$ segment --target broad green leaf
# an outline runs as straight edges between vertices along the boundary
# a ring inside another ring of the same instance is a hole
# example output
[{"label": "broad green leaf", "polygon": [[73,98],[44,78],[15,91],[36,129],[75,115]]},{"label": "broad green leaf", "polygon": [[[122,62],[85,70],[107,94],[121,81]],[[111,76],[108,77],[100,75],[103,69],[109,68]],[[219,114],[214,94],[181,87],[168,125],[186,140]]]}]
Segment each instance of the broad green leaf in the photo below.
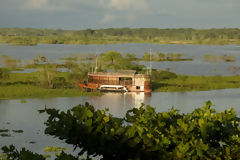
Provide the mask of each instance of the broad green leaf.
[{"label": "broad green leaf", "polygon": [[93,113],[89,110],[87,110],[86,114],[88,115],[86,116],[90,118],[93,117]]},{"label": "broad green leaf", "polygon": [[109,116],[105,116],[103,119],[105,123],[109,122],[110,118]]}]

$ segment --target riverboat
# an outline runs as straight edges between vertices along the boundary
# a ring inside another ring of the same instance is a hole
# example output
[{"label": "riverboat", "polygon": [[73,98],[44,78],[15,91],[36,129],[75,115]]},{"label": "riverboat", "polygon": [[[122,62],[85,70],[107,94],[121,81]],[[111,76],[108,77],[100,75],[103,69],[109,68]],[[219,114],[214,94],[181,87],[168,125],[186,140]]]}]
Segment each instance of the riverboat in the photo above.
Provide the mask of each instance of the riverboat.
[{"label": "riverboat", "polygon": [[83,83],[79,82],[78,84],[81,88],[89,90],[111,91],[120,91],[127,92],[125,91],[134,92],[151,92],[151,75],[149,74],[139,74],[135,71],[131,70],[120,70],[122,71],[114,72],[115,73],[109,72],[105,73],[101,72],[93,73],[95,72],[89,72],[88,75],[88,81]]}]

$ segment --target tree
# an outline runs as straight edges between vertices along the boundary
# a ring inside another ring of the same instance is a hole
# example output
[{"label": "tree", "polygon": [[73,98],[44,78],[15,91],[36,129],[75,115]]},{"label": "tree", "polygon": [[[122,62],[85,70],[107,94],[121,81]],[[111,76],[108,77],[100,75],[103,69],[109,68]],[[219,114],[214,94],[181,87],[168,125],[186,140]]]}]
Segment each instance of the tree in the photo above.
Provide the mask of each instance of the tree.
[{"label": "tree", "polygon": [[126,53],[125,56],[126,59],[130,61],[132,61],[136,60],[136,56],[135,53]]},{"label": "tree", "polygon": [[143,56],[143,60],[146,61],[150,61],[152,55],[149,53],[145,52]]},{"label": "tree", "polygon": [[40,85],[41,85],[48,88],[54,88],[54,78],[56,77],[57,67],[56,65],[45,65],[44,67],[40,68],[39,69],[39,79]]},{"label": "tree", "polygon": [[46,57],[42,55],[38,56],[36,56],[33,60],[34,64],[42,64],[47,62],[48,61]]},{"label": "tree", "polygon": [[8,67],[12,68],[17,66],[18,64],[19,62],[20,64],[20,60],[17,60],[11,57],[6,55],[2,55],[2,57],[1,57],[3,62],[6,67]]},{"label": "tree", "polygon": [[158,61],[162,61],[165,60],[165,54],[160,52],[156,52],[155,55],[154,60]]},{"label": "tree", "polygon": [[6,79],[9,78],[9,71],[8,70],[4,68],[0,68],[0,80]]},{"label": "tree", "polygon": [[109,51],[109,52],[104,53],[100,55],[100,65],[102,66],[99,66],[105,70],[110,69],[112,69],[117,70],[121,68],[120,62],[124,61],[123,60],[123,58],[121,54],[121,53],[113,51]]}]

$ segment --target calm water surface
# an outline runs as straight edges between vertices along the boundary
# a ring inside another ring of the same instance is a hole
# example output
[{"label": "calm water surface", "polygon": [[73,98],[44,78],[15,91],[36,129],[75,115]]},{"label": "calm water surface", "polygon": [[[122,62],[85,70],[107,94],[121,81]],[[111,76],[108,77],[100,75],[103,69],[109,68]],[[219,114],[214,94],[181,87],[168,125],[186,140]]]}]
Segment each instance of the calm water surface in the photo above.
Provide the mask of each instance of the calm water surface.
[{"label": "calm water surface", "polygon": [[[10,131],[11,137],[0,137],[0,146],[14,144],[19,147],[25,147],[31,150],[42,154],[45,146],[57,146],[69,148],[69,152],[73,151],[72,146],[66,144],[58,139],[44,134],[45,125],[44,124],[47,118],[47,114],[39,114],[37,110],[42,109],[46,106],[53,108],[59,109],[64,111],[73,107],[74,106],[88,102],[93,105],[98,109],[103,109],[107,107],[110,109],[110,113],[114,115],[114,116],[123,117],[128,109],[135,107],[139,107],[142,103],[149,104],[156,107],[157,111],[167,111],[173,106],[185,113],[190,112],[195,108],[200,107],[208,100],[212,101],[217,111],[220,111],[230,107],[234,107],[236,112],[240,115],[240,89],[227,89],[223,90],[208,91],[194,92],[162,92],[149,94],[139,93],[129,93],[123,94],[111,93],[107,93],[103,96],[83,97],[57,98],[45,99],[26,99],[28,103],[21,103],[20,100],[0,100],[0,129],[9,129]],[[24,133],[13,133],[12,130],[20,130],[18,129],[24,130]],[[35,141],[35,144],[30,144],[29,141]]]},{"label": "calm water surface", "polygon": [[[186,58],[194,58],[194,61],[180,62],[153,62],[153,68],[160,69],[169,69],[174,72],[178,74],[191,75],[231,75],[236,74],[230,69],[233,67],[240,67],[240,47],[236,45],[226,45],[222,46],[208,45],[187,45],[165,44],[151,44],[143,43],[145,44],[133,43],[127,43],[125,44],[119,44],[97,45],[47,45],[43,44],[35,46],[16,46],[0,45],[0,56],[5,54],[19,59],[25,59],[23,60],[32,59],[39,55],[44,55],[51,60],[55,61],[59,58],[66,57],[70,55],[76,55],[80,53],[85,54],[91,53],[95,54],[99,54],[106,51],[117,51],[123,53],[135,53],[137,57],[140,57],[151,48],[153,53],[157,51],[165,53],[184,53]],[[232,55],[236,57],[236,62],[227,62],[210,63],[201,61],[204,54],[221,55]],[[142,63],[148,66],[148,63]]]}]

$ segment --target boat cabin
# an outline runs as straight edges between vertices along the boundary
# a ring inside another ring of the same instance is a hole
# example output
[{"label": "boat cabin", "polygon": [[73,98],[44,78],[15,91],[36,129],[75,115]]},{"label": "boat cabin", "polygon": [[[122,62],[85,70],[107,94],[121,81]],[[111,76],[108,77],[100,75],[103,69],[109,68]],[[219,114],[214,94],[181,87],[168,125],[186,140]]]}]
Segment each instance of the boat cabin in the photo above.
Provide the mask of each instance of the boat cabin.
[{"label": "boat cabin", "polygon": [[111,88],[111,89],[115,90],[119,89],[132,92],[151,92],[151,75],[145,74],[139,74],[135,71],[131,70],[123,70],[113,73],[104,73],[100,72],[96,73],[88,73],[88,80],[87,85],[78,84],[81,86],[81,87],[91,89],[107,89],[107,90]]}]

